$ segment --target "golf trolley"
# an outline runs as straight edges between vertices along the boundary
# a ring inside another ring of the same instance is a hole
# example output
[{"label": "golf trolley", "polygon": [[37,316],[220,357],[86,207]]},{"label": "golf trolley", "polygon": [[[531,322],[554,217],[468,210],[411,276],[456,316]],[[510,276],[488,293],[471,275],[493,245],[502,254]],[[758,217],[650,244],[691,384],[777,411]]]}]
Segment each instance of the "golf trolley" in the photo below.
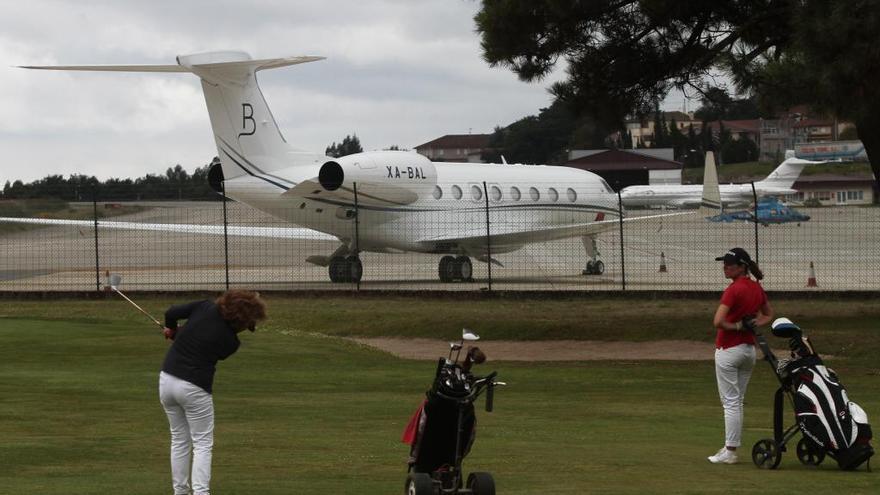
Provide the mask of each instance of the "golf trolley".
[{"label": "golf trolley", "polygon": [[474,342],[480,337],[468,330],[464,329],[460,343],[450,343],[449,357],[439,359],[431,389],[426,394],[426,398],[411,419],[403,435],[403,442],[411,445],[407,479],[403,488],[406,495],[430,495],[453,494],[495,495],[494,479],[488,472],[471,472],[465,483],[462,468],[462,461],[469,452],[475,439],[476,429],[475,401],[484,391],[486,396],[485,409],[488,413],[493,411],[494,387],[505,383],[495,381],[496,371],[482,377],[471,374],[471,366],[485,362],[486,357],[478,347],[468,347],[464,362],[458,363],[464,341]]},{"label": "golf trolley", "polygon": [[[778,360],[761,334],[755,333],[757,343],[780,383],[774,398],[774,438],[764,438],[755,443],[752,450],[752,459],[757,468],[776,469],[779,465],[787,443],[800,432],[802,436],[796,447],[796,454],[799,461],[806,466],[819,466],[827,455],[837,461],[841,469],[848,470],[855,469],[866,461],[868,471],[873,450],[870,444],[872,433],[866,414],[862,408],[849,400],[845,390],[834,372],[826,368],[807,337],[803,336],[802,330],[787,318],[779,318],[772,323],[772,332],[775,336],[789,339],[790,359]],[[784,395],[788,397],[795,414],[796,423],[785,429],[783,423]]]}]

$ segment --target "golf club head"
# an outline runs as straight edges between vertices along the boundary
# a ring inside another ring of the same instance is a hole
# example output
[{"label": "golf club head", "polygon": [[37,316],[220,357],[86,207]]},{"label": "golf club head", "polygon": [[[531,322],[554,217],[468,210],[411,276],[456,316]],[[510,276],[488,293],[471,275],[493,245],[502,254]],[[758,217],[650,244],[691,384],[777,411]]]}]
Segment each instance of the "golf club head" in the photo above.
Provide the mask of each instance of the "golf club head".
[{"label": "golf club head", "polygon": [[474,333],[470,330],[466,328],[462,328],[462,340],[465,341],[476,341],[480,339],[479,335],[478,335]]},{"label": "golf club head", "polygon": [[109,284],[111,288],[112,289],[116,291],[121,283],[122,276],[118,274],[111,274],[109,277]]},{"label": "golf club head", "polygon": [[453,342],[450,342],[449,345],[450,351],[449,349],[449,354],[447,358],[447,363],[451,364],[452,362],[452,356],[453,352],[458,351],[460,351],[461,347],[461,344]]}]

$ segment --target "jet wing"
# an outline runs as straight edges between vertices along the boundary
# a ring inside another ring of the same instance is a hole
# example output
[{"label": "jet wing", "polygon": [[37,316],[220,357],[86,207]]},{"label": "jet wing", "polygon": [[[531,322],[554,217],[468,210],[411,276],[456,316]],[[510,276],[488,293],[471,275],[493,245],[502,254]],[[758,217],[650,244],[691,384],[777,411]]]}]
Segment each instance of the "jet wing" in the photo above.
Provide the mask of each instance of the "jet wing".
[{"label": "jet wing", "polygon": [[[530,243],[544,242],[561,239],[594,235],[616,228],[619,224],[619,219],[611,219],[560,226],[544,227],[539,225],[531,226],[515,223],[510,224],[501,222],[490,225],[490,244],[498,246],[519,246]],[[419,239],[419,243],[431,245],[455,243],[460,244],[482,244],[486,242],[486,229],[485,225],[465,227],[455,232],[446,232],[442,235],[427,237]],[[697,212],[678,212],[663,214],[624,218],[624,223],[641,222],[682,215],[695,215]]]},{"label": "jet wing", "polygon": [[[298,239],[338,241],[337,237],[307,228],[287,227],[264,227],[229,225],[226,228],[228,235],[246,237],[251,237],[285,239]],[[98,220],[97,224],[99,228],[110,229],[165,232],[193,234],[224,235],[224,225],[173,224],[124,222]],[[49,219],[31,218],[0,217],[0,222],[52,226],[70,226],[92,228],[96,225],[94,221],[84,220]]]}]

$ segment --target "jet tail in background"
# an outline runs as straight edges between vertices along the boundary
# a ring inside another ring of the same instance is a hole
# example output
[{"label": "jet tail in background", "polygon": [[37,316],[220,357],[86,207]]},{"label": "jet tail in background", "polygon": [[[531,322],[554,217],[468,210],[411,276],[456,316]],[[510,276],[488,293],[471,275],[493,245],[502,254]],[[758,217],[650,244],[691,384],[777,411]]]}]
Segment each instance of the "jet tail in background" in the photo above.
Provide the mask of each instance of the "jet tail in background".
[{"label": "jet tail in background", "polygon": [[706,153],[705,161],[702,196],[699,210],[699,214],[704,217],[710,217],[722,213],[722,205],[717,175],[717,171],[713,152],[710,151]]},{"label": "jet tail in background", "polygon": [[799,177],[805,166],[816,164],[828,163],[828,161],[815,161],[796,158],[792,149],[786,152],[786,159],[777,167],[764,179],[755,183],[756,188],[763,189],[791,189],[794,183]]}]

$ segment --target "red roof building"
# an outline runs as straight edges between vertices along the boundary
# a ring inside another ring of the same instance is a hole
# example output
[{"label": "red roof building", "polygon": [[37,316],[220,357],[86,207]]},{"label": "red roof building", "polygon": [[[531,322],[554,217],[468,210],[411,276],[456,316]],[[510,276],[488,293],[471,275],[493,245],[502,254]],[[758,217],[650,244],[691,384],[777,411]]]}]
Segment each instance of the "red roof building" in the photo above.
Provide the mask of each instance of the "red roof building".
[{"label": "red roof building", "polygon": [[615,149],[598,151],[570,160],[563,165],[596,173],[605,179],[613,189],[617,190],[630,185],[661,184],[681,184],[682,163],[661,158],[634,150]]},{"label": "red roof building", "polygon": [[434,161],[441,161],[478,162],[482,152],[489,149],[489,134],[467,134],[463,135],[446,135],[415,147],[416,151]]}]

